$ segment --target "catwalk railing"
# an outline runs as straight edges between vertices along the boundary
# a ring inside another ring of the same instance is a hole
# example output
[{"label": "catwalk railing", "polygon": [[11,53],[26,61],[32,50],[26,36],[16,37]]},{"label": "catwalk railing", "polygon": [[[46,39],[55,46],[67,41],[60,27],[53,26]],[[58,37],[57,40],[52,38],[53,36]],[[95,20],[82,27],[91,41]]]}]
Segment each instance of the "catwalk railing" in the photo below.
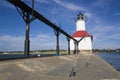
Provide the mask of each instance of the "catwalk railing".
[{"label": "catwalk railing", "polygon": [[[79,42],[70,35],[59,27],[50,21],[35,10],[30,7],[22,1],[20,0],[6,0],[9,2],[13,4],[17,9],[23,18],[26,23],[26,30],[27,28],[26,33],[25,48],[25,53],[23,54],[27,54],[24,56],[29,57],[29,45],[30,47],[29,43],[30,45],[29,36],[29,26],[30,22],[34,19],[29,17],[31,16],[41,21],[46,24],[50,27],[52,28],[57,32],[61,33],[67,37],[68,38],[72,39],[76,42],[78,43]],[[59,52],[58,50],[60,49],[55,49]],[[60,36],[55,36],[58,37]],[[58,46],[60,45],[56,45]],[[56,47],[58,48],[60,47]]]}]

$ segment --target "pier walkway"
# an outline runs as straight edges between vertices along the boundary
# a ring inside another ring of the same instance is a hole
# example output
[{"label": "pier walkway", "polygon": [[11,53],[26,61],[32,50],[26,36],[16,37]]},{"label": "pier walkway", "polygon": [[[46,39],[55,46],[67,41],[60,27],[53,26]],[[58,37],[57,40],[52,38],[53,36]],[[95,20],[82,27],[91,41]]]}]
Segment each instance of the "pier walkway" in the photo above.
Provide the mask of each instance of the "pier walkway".
[{"label": "pier walkway", "polygon": [[74,70],[76,72],[75,76],[73,76],[69,77],[69,75],[73,66],[74,63],[77,56],[78,55],[71,55],[59,56],[47,57],[23,59],[15,60],[11,60],[1,61],[0,64],[0,80],[120,80],[120,72],[117,71],[110,65],[98,56],[96,55],[91,55],[90,59],[89,60],[89,65],[85,67],[88,56],[89,55],[83,55],[81,54],[79,59],[78,60]]}]

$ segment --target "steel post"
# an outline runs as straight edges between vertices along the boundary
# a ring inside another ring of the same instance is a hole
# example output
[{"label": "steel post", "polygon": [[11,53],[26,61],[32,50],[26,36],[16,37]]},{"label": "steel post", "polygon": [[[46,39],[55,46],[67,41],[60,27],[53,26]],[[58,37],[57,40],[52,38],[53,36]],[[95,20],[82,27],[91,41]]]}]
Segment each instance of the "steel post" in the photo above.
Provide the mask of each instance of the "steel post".
[{"label": "steel post", "polygon": [[67,37],[68,45],[68,53],[70,56],[70,39],[71,38]]},{"label": "steel post", "polygon": [[56,56],[59,56],[60,55],[59,46],[59,38],[60,32],[55,30],[54,31],[54,32],[56,36]]},{"label": "steel post", "polygon": [[77,52],[75,53],[79,54],[79,49],[78,45],[79,43],[77,41],[76,45],[77,49]]},{"label": "steel post", "polygon": [[76,43],[78,43],[74,41],[74,54],[76,54]]},{"label": "steel post", "polygon": [[57,49],[57,51],[58,57],[60,55],[59,50],[59,32],[57,32],[57,37],[56,35],[57,39],[57,47],[56,45]]},{"label": "steel post", "polygon": [[25,58],[29,57],[30,45],[29,35],[30,31],[30,16],[31,15],[27,14],[26,19],[26,29],[25,36],[25,40],[24,53],[24,57],[27,57]]}]

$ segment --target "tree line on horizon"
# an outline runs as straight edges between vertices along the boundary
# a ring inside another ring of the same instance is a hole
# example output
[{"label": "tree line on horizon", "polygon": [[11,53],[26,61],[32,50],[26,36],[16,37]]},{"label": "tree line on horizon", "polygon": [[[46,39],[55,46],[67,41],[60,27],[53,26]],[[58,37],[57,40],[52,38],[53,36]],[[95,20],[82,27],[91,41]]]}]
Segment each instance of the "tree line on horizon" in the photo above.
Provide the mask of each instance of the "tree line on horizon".
[{"label": "tree line on horizon", "polygon": [[120,48],[116,49],[111,49],[107,48],[109,49],[93,49],[93,52],[120,52]]},{"label": "tree line on horizon", "polygon": [[[116,49],[93,49],[93,52],[120,52],[120,48]],[[45,49],[43,50],[34,50],[30,51],[30,53],[33,52],[37,52],[35,51],[42,52],[55,52],[57,50],[53,49]],[[0,51],[0,53],[6,53],[4,52],[11,53],[24,53],[24,51]],[[66,51],[68,50],[62,49],[59,51]]]}]

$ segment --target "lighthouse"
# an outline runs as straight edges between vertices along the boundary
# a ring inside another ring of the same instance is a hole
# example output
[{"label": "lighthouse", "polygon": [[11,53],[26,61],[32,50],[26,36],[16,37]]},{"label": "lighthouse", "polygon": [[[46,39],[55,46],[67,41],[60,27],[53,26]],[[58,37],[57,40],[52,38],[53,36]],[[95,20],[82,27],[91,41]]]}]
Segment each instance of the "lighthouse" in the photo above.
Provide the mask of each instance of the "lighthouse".
[{"label": "lighthouse", "polygon": [[[84,53],[88,52],[87,53],[92,51],[92,37],[86,30],[86,26],[85,25],[86,21],[86,17],[81,13],[80,12],[77,16],[75,23],[76,25],[76,32],[71,36],[78,41],[81,40],[78,44],[78,48],[80,51],[80,52]],[[71,39],[70,42],[70,50],[73,51],[74,51],[76,47],[74,46],[76,46],[74,41]]]}]

